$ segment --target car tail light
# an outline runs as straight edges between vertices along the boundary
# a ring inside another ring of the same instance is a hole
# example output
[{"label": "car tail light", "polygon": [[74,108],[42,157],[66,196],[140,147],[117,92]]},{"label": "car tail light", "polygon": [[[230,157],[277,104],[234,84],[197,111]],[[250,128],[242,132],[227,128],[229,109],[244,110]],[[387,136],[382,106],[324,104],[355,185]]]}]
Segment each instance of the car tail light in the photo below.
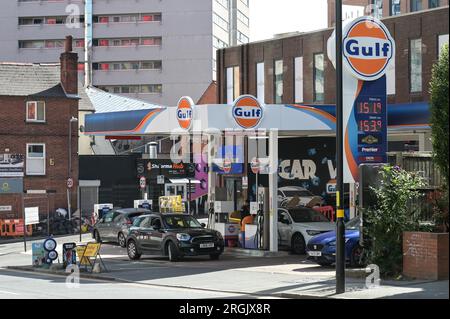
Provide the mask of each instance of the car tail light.
[{"label": "car tail light", "polygon": [[131,220],[126,220],[125,224],[128,225],[132,225],[132,224]]}]

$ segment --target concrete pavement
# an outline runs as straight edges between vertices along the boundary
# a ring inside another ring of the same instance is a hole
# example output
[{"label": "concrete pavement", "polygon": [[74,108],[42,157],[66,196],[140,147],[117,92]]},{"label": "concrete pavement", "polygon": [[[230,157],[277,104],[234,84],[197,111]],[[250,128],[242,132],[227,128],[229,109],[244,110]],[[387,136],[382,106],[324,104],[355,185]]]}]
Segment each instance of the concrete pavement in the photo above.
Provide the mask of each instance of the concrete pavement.
[{"label": "concrete pavement", "polygon": [[[103,244],[101,252],[104,260],[110,272],[98,274],[102,278],[109,280],[115,285],[131,284],[149,288],[174,289],[202,291],[213,295],[223,293],[234,296],[257,297],[318,298],[448,298],[448,281],[431,282],[427,281],[382,281],[380,287],[371,289],[365,288],[365,277],[347,277],[347,292],[338,296],[334,294],[334,268],[324,268],[305,260],[305,256],[290,255],[286,253],[268,257],[251,257],[240,254],[236,254],[231,250],[227,250],[220,260],[213,261],[206,257],[186,258],[180,262],[172,263],[162,256],[144,256],[140,261],[130,261],[126,254],[126,250],[115,245]],[[31,255],[20,252],[24,248],[17,244],[0,245],[0,267],[30,265]],[[73,237],[58,239],[59,243],[73,241]],[[91,240],[87,234],[83,240]],[[2,285],[0,276],[0,288]]]}]

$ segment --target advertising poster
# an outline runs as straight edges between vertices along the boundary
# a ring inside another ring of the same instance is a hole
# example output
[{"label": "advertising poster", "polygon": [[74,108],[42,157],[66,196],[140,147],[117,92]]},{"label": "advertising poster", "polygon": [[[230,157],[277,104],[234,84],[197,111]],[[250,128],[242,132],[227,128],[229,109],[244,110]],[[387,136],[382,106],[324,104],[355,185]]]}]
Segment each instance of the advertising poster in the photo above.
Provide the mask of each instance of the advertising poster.
[{"label": "advertising poster", "polygon": [[[278,199],[280,202],[298,195],[305,206],[314,197],[319,196],[327,203],[334,204],[334,197],[335,189],[336,167],[336,143],[334,137],[301,137],[297,138],[280,138],[278,148],[279,161],[278,164]],[[250,196],[253,200],[256,189],[256,176],[251,170],[249,164],[249,190]],[[264,187],[268,187],[268,179],[266,174],[259,174],[258,179],[260,186]]]},{"label": "advertising poster", "polygon": [[63,250],[63,263],[64,267],[77,264],[76,263],[76,244],[74,243],[64,243],[62,248]]},{"label": "advertising poster", "polygon": [[24,169],[24,155],[22,154],[12,154],[6,153],[8,154],[0,154],[0,177],[23,177],[24,175],[23,171]]},{"label": "advertising poster", "polygon": [[45,257],[46,251],[45,251],[43,243],[32,243],[32,265],[35,266],[40,266],[44,264],[45,262]]}]

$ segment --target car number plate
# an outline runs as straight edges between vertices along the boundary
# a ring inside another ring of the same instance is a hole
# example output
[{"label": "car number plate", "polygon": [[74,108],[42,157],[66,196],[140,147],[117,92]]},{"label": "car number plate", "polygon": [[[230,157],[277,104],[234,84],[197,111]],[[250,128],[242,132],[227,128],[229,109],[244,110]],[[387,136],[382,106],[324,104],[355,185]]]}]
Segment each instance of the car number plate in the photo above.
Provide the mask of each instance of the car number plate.
[{"label": "car number plate", "polygon": [[308,251],[308,255],[311,256],[316,257],[320,257],[322,255],[321,251]]},{"label": "car number plate", "polygon": [[201,243],[200,246],[200,248],[210,248],[214,247],[214,243]]}]

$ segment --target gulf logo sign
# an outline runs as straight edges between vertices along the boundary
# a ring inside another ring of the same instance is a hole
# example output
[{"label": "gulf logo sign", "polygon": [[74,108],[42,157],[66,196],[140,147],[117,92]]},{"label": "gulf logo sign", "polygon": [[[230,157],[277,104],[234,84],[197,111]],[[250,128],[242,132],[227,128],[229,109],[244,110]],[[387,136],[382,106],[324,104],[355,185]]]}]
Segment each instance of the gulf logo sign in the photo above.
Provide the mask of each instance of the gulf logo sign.
[{"label": "gulf logo sign", "polygon": [[256,98],[250,95],[244,95],[239,97],[238,97],[234,103],[232,110],[232,114],[234,119],[239,126],[245,129],[249,129],[258,126],[263,117],[263,109],[262,107]]},{"label": "gulf logo sign", "polygon": [[385,25],[380,21],[372,17],[360,17],[347,24],[343,31],[343,61],[345,66],[356,78],[367,81],[375,80],[383,76],[390,62],[395,56],[395,46],[394,41]]},{"label": "gulf logo sign", "polygon": [[193,116],[193,109],[192,107],[194,103],[190,97],[183,97],[179,100],[176,112],[176,117],[181,128],[186,129],[186,130],[190,128],[192,122]]}]

